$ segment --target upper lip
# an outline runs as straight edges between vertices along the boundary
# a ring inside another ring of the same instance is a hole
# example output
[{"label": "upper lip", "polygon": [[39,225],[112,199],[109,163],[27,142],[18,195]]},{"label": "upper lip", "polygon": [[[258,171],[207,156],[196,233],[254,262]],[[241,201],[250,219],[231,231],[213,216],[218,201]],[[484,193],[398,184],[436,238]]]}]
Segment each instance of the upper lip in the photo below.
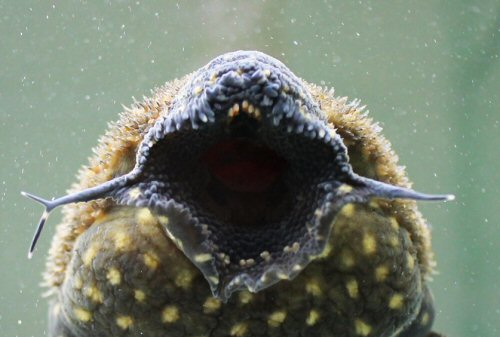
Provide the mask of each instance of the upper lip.
[{"label": "upper lip", "polygon": [[335,135],[332,129],[328,127],[327,123],[319,107],[304,88],[302,82],[292,73],[277,61],[270,63],[268,57],[261,59],[255,58],[255,53],[226,63],[218,58],[194,74],[176,97],[166,114],[159,119],[146,137],[143,143],[145,147],[163,138],[166,134],[181,130],[202,128],[206,125],[222,119],[230,118],[230,110],[238,108],[241,113],[262,117],[262,122],[277,127],[283,127],[288,133],[300,133],[307,137],[321,140],[332,145],[339,145],[334,140]]}]

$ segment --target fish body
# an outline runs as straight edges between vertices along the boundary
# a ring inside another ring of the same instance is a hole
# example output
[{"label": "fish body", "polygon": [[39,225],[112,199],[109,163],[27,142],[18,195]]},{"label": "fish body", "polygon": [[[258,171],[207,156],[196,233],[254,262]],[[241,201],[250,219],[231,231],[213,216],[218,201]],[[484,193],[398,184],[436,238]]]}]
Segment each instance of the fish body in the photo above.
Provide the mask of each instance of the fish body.
[{"label": "fish body", "polygon": [[278,60],[257,51],[239,51],[219,56],[201,69],[156,89],[152,96],[125,109],[117,122],[111,124],[67,196],[50,201],[26,194],[46,206],[34,244],[51,209],[64,204],[64,217],[52,241],[44,279],[50,293],[49,336],[81,337],[98,336],[380,336],[408,337],[437,336],[430,332],[434,316],[433,301],[427,284],[434,267],[429,230],[414,200],[450,200],[452,196],[433,196],[415,192],[379,126],[368,117],[358,102],[336,97],[333,91],[302,81]]}]

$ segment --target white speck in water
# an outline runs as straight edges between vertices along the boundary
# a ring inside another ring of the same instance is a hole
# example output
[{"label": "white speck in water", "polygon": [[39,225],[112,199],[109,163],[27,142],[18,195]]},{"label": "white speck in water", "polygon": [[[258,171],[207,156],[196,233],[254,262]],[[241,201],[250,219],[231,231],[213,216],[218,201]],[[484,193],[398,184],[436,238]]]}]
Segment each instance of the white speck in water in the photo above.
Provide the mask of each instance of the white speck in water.
[{"label": "white speck in water", "polygon": [[298,45],[298,42],[294,40],[293,43],[294,45]]},{"label": "white speck in water", "polygon": [[17,322],[19,326],[20,325],[22,324],[22,320],[18,320]]}]

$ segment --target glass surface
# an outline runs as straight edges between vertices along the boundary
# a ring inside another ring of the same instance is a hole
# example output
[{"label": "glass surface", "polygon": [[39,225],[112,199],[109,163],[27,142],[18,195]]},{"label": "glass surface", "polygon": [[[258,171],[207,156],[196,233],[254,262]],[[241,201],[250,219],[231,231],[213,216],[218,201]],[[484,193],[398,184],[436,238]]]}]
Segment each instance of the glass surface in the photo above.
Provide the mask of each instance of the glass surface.
[{"label": "glass surface", "polygon": [[418,191],[456,193],[456,202],[419,205],[433,229],[433,241],[439,272],[431,283],[438,309],[435,329],[451,336],[477,336],[492,337],[500,335],[500,168],[500,65],[500,5],[497,0],[477,1],[326,1],[322,2],[268,1],[257,2],[241,1],[180,2],[156,1],[24,1],[0,0],[0,265],[2,269],[0,287],[0,334],[4,336],[42,336],[46,334],[47,307],[39,285],[51,237],[61,216],[58,210],[51,216],[32,261],[25,255],[42,208],[20,196],[19,191],[26,190],[47,197],[62,195],[74,180],[77,171],[86,161],[108,122],[116,120],[122,104],[129,105],[133,96],[148,95],[153,87],[197,69],[219,53],[240,49],[256,49],[277,57],[298,75],[311,82],[335,87],[338,95],[359,98],[368,105],[373,118],[379,121]]}]

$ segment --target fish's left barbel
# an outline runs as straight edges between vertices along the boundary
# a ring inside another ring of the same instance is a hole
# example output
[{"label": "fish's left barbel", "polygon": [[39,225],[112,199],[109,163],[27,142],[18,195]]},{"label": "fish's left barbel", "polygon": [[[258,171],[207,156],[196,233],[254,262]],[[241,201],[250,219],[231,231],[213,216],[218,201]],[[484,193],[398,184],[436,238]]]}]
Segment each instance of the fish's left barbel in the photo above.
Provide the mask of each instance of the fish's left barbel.
[{"label": "fish's left barbel", "polygon": [[44,226],[51,212],[56,208],[63,205],[79,202],[87,202],[92,200],[110,197],[113,191],[126,185],[130,182],[131,178],[135,175],[133,171],[129,173],[129,174],[115,178],[97,186],[86,189],[51,200],[48,200],[22,190],[21,195],[33,200],[44,206],[44,210],[36,228],[28,253],[28,258],[31,259],[37,243]]}]

